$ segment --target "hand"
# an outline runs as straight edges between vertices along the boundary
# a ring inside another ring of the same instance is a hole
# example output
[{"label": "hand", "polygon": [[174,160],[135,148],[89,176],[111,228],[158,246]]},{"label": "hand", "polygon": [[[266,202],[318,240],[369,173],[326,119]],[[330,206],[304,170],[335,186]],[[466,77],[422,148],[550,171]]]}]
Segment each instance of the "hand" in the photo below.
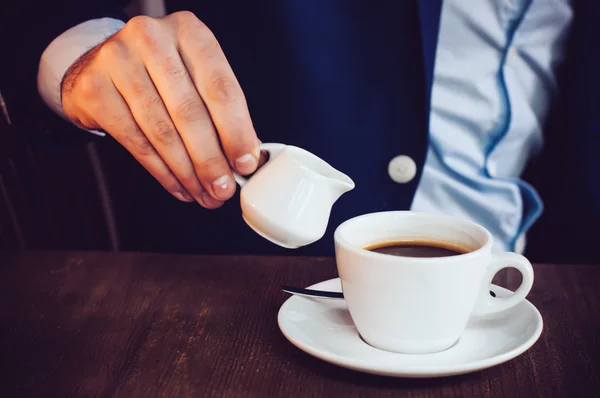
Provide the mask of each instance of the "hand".
[{"label": "hand", "polygon": [[131,19],[123,29],[81,57],[67,72],[62,85],[62,103],[67,116],[74,122],[87,129],[102,129],[112,136],[132,154],[169,192],[182,201],[196,201],[206,208],[217,208],[233,195],[236,188],[232,170],[244,175],[254,172],[260,159],[259,141],[253,127],[243,92],[216,39],[210,30],[190,12],[178,12],[159,19],[141,16]]}]

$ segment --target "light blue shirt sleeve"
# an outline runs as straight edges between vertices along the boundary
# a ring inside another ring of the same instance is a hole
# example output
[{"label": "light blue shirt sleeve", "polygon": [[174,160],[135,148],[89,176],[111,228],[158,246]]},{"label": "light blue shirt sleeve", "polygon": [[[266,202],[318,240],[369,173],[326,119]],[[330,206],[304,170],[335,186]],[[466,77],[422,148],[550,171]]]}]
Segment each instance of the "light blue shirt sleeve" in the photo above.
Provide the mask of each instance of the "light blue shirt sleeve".
[{"label": "light blue shirt sleeve", "polygon": [[523,251],[526,231],[541,214],[543,204],[534,188],[519,178],[529,159],[541,149],[543,142],[543,127],[551,101],[557,90],[555,76],[556,68],[564,56],[567,33],[574,15],[569,0],[445,0],[443,5],[432,92],[432,108],[430,116],[430,140],[426,163],[412,206],[414,210],[450,214],[469,219],[482,225],[493,234],[496,251]]},{"label": "light blue shirt sleeve", "polygon": [[[120,20],[111,18],[102,18],[84,22],[68,30],[53,40],[45,50],[41,57],[38,71],[37,84],[40,95],[46,104],[59,115],[68,120],[62,106],[60,85],[67,70],[79,57],[117,32],[124,26],[124,22]],[[94,130],[87,130],[100,136],[105,134]]]}]

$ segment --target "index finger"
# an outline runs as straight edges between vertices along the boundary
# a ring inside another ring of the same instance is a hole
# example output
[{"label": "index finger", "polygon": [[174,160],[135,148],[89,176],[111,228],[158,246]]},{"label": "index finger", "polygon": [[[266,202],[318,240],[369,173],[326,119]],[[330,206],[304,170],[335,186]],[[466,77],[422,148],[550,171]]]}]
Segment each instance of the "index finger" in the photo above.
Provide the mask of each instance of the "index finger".
[{"label": "index finger", "polygon": [[177,34],[178,40],[178,50],[185,65],[196,87],[207,107],[220,138],[223,149],[232,167],[242,174],[252,173],[257,167],[260,155],[259,143],[253,126],[244,94],[217,40],[209,29],[203,23],[196,19],[179,17]]}]

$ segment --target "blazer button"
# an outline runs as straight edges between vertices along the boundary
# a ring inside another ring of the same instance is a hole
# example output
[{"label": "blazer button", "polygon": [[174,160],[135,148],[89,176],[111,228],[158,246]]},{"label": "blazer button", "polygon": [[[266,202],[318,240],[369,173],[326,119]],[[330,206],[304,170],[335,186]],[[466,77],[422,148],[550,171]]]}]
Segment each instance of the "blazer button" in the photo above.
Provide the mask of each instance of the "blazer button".
[{"label": "blazer button", "polygon": [[408,156],[404,155],[394,157],[389,163],[388,168],[388,174],[392,180],[398,183],[407,183],[411,181],[415,176],[417,171],[417,166],[413,159]]}]

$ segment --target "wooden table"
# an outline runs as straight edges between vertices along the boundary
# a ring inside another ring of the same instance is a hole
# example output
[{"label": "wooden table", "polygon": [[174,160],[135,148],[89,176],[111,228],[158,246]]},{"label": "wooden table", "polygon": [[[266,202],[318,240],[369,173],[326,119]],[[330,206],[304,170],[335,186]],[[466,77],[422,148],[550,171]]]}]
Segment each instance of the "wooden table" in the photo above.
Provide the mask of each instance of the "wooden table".
[{"label": "wooden table", "polygon": [[[529,297],[545,318],[545,331],[532,349],[508,363],[480,372],[447,378],[414,380],[379,377],[339,368],[309,356],[291,345],[278,330],[276,319],[279,307],[288,296],[278,289],[282,284],[307,285],[337,276],[333,259],[304,258],[216,257],[88,252],[84,253],[0,253],[2,324],[0,339],[3,366],[0,395],[4,397],[213,397],[283,397],[304,396],[345,397],[365,396],[372,397],[402,396],[419,397],[599,397],[600,379],[600,267],[569,265],[537,265],[534,289]],[[513,289],[519,282],[516,273],[504,272],[496,282]]]}]

